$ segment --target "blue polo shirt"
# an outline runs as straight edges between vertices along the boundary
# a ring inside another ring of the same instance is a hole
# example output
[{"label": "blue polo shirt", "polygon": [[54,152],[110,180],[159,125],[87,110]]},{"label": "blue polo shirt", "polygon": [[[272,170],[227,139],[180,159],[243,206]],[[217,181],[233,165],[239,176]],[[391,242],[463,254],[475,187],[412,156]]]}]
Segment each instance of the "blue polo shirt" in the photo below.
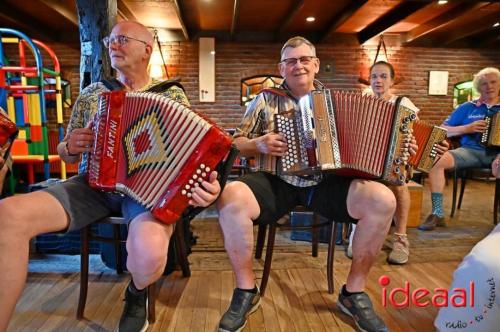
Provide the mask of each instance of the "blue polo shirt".
[{"label": "blue polo shirt", "polygon": [[[467,125],[473,122],[484,119],[486,115],[494,114],[500,110],[500,106],[499,104],[488,107],[485,103],[481,103],[478,107],[478,100],[472,100],[474,101],[467,102],[461,105],[444,121],[444,125],[449,126],[460,126]],[[460,142],[462,147],[478,150],[483,150],[486,148],[480,143],[481,133],[474,133],[472,134],[465,134],[461,136]]]}]

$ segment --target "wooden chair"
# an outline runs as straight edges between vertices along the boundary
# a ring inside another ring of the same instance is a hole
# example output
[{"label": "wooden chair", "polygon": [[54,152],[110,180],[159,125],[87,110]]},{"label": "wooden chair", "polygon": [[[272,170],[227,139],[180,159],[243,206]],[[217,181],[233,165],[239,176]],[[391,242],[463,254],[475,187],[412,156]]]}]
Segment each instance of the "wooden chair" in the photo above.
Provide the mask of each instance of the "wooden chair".
[{"label": "wooden chair", "polygon": [[[456,209],[460,209],[462,203],[465,187],[467,180],[471,178],[473,174],[481,174],[485,176],[491,176],[492,172],[491,168],[467,168],[469,169],[457,170],[453,171],[453,184],[452,207],[450,217],[453,217]],[[493,221],[494,225],[498,225],[498,209],[500,202],[500,179],[496,179],[495,182],[494,209],[493,207]],[[457,203],[458,181],[460,178],[460,192],[458,200],[458,205]]]},{"label": "wooden chair", "polygon": [[[101,224],[109,224],[113,226],[113,237],[105,237],[94,234],[91,230],[90,224],[81,230],[81,267],[80,292],[77,313],[77,319],[83,319],[86,302],[88,286],[89,250],[89,241],[94,240],[113,244],[115,257],[117,274],[123,274],[122,258],[120,244],[127,241],[120,236],[120,225],[125,225],[127,224],[123,217],[115,216],[111,216],[95,222]],[[182,219],[176,223],[173,238],[175,241],[175,249],[177,258],[180,263],[184,277],[189,277],[191,274],[187,257],[184,234],[186,225],[185,221]],[[152,284],[148,286],[148,321],[153,324],[155,320],[155,314],[156,284]]]},{"label": "wooden chair", "polygon": [[[323,227],[327,227],[333,224],[328,244],[327,273],[328,291],[331,295],[334,291],[333,274],[333,264],[335,247],[335,243],[337,228],[337,224],[330,220],[321,222],[319,215],[309,211],[304,211],[304,209],[299,208],[293,210],[290,214],[298,211],[308,213],[312,215],[313,224],[308,226],[293,226],[290,224],[281,225],[276,222],[269,223],[269,229],[264,267],[260,288],[261,295],[264,296],[268,281],[271,268],[276,232],[277,228],[292,230],[312,230],[312,257],[318,257],[318,228]],[[261,259],[267,230],[267,224],[259,224],[258,229],[255,256],[256,259]]]}]

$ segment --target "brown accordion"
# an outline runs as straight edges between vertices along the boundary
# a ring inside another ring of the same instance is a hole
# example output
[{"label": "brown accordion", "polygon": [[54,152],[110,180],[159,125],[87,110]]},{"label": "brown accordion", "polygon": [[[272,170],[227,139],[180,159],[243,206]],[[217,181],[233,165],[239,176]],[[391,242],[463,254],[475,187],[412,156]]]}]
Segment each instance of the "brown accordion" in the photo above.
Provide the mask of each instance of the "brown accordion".
[{"label": "brown accordion", "polygon": [[299,100],[300,114],[290,111],[275,115],[275,130],[286,138],[288,149],[286,155],[278,159],[278,171],[284,174],[306,175],[318,172],[333,171],[338,174],[367,179],[377,179],[390,184],[404,184],[407,179],[407,166],[405,161],[409,156],[408,144],[410,140],[410,130],[416,117],[415,111],[376,97],[350,92],[323,90],[325,91],[314,91]]},{"label": "brown accordion", "polygon": [[500,147],[500,111],[490,116],[485,116],[485,120],[487,123],[488,128],[481,136],[481,143],[486,146],[491,147]]},{"label": "brown accordion", "polygon": [[436,144],[446,139],[447,135],[447,130],[441,127],[432,125],[419,120],[417,120],[412,124],[413,134],[417,142],[418,150],[415,156],[410,156],[409,163],[414,169],[428,173],[437,160]]},{"label": "brown accordion", "polygon": [[229,152],[231,145],[231,138],[222,130],[212,123],[178,102],[161,95],[153,93],[114,91],[101,94],[99,98],[99,108],[94,121],[94,142],[93,151],[90,156],[88,169],[89,185],[107,191],[116,191],[124,193],[151,210],[152,214],[164,223],[169,224],[176,222],[188,207],[192,191],[204,180],[208,179],[209,175]]}]

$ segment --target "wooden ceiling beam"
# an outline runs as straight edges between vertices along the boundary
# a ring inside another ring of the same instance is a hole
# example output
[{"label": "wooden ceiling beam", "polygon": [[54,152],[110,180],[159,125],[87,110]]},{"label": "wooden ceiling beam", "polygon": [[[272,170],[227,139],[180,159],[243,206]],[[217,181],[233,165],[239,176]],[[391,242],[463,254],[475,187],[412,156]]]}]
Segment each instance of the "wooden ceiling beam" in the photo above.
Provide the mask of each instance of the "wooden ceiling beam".
[{"label": "wooden ceiling beam", "polygon": [[68,8],[61,3],[63,2],[51,0],[39,0],[48,7],[49,7],[60,15],[64,17],[67,21],[71,22],[75,27],[78,27],[78,19],[77,15],[74,11],[73,9]]},{"label": "wooden ceiling beam", "polygon": [[374,22],[358,33],[358,40],[360,44],[364,43],[368,40],[382,33],[389,28],[407,17],[422,8],[428,5],[430,1],[418,1],[406,0],[401,3],[385,14],[380,17]]},{"label": "wooden ceiling beam", "polygon": [[179,2],[181,1],[179,0],[173,0],[172,2],[177,15],[180,22],[183,34],[186,41],[189,41],[189,33],[186,26],[184,16],[182,10],[182,8]]},{"label": "wooden ceiling beam", "polygon": [[434,18],[422,24],[411,30],[406,34],[405,43],[409,43],[422,37],[451,23],[455,22],[461,18],[461,16],[467,13],[473,12],[488,4],[486,3],[479,3],[460,1],[456,6],[441,15]]},{"label": "wooden ceiling beam", "polygon": [[277,40],[282,36],[284,32],[288,27],[297,13],[303,8],[305,0],[295,0],[295,2],[285,16],[283,20],[277,30],[275,34],[275,40]]},{"label": "wooden ceiling beam", "polygon": [[117,0],[117,11],[120,16],[124,19],[130,21],[139,21],[132,11],[129,7],[124,0]]},{"label": "wooden ceiling beam", "polygon": [[231,38],[233,38],[236,30],[237,22],[239,16],[240,6],[240,1],[238,0],[234,0],[233,14],[232,19],[230,34]]},{"label": "wooden ceiling beam", "polygon": [[467,37],[486,31],[490,29],[493,30],[493,24],[497,22],[500,15],[500,11],[495,11],[474,21],[474,23],[468,24],[457,29],[455,29],[449,34],[447,34],[441,45],[448,45],[454,42]]},{"label": "wooden ceiling beam", "polygon": [[327,28],[320,34],[319,41],[322,42],[328,38],[333,32],[343,24],[358,10],[369,0],[359,0],[357,1],[350,1],[348,5],[332,19]]},{"label": "wooden ceiling beam", "polygon": [[0,18],[9,22],[11,22],[15,25],[21,28],[25,33],[29,34],[29,38],[33,37],[36,39],[48,39],[54,41],[60,41],[60,36],[59,32],[46,25],[39,21],[35,18],[24,13],[18,11],[10,5],[5,4],[5,2],[0,1]]}]

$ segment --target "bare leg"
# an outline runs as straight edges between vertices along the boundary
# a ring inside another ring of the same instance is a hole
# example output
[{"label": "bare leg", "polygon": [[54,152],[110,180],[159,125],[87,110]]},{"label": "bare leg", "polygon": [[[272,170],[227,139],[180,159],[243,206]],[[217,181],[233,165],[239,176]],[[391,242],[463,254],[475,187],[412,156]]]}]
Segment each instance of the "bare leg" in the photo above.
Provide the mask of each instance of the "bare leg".
[{"label": "bare leg", "polygon": [[377,255],[381,248],[389,228],[391,220],[395,210],[395,198],[391,191],[384,185],[376,182],[359,180],[354,180],[351,184],[347,198],[347,206],[350,216],[359,220],[357,224],[356,230],[353,241],[353,259],[347,281],[346,286],[348,291],[353,292],[359,292],[364,290],[369,271],[373,264]]},{"label": "bare leg", "polygon": [[452,155],[447,151],[432,168],[429,173],[430,191],[436,193],[442,193],[445,185],[445,170],[452,169],[455,165],[454,159]]},{"label": "bare leg", "polygon": [[495,178],[499,179],[500,177],[500,155],[499,153],[493,161],[491,166],[492,170],[492,173]]},{"label": "bare leg", "polygon": [[394,194],[396,199],[396,210],[394,215],[395,223],[395,233],[402,234],[406,234],[407,224],[410,207],[411,202],[409,190],[407,186],[403,185],[404,186],[391,186],[389,187]]},{"label": "bare leg", "polygon": [[43,192],[36,192],[7,198],[0,201],[0,265],[2,269],[0,276],[0,331],[5,331],[18,299],[21,295],[26,279],[29,254],[29,242],[31,238],[39,234],[64,230],[68,227],[68,218],[65,211],[59,202],[50,194]]},{"label": "bare leg", "polygon": [[137,289],[143,289],[155,282],[160,278],[164,271],[168,254],[169,241],[173,231],[173,226],[160,223],[148,212],[138,215],[130,224],[126,247],[128,255],[127,262],[127,269],[132,275],[133,281]]},{"label": "bare leg", "polygon": [[258,217],[260,213],[260,209],[256,199],[249,187],[245,184],[241,182],[236,181],[228,184],[225,188],[218,201],[219,219],[223,234],[225,247],[236,276],[236,283],[238,288],[247,289],[252,289],[255,285],[255,278],[253,270],[252,251],[253,253],[253,224],[252,220]]}]

